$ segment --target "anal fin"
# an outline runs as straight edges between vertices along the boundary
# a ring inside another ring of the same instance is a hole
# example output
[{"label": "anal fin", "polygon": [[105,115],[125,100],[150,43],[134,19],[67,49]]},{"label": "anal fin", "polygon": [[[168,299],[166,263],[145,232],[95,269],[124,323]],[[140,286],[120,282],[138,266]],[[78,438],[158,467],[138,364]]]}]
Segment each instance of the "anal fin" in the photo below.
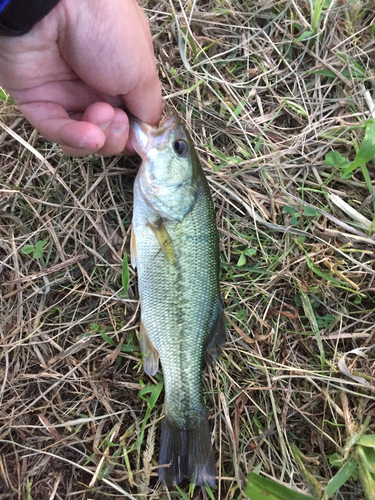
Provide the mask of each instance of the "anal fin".
[{"label": "anal fin", "polygon": [[221,299],[218,299],[217,305],[215,309],[213,321],[210,332],[206,342],[206,346],[204,357],[206,364],[211,366],[220,356],[226,341],[226,334],[225,323],[226,325],[225,315]]},{"label": "anal fin", "polygon": [[145,373],[152,376],[156,374],[158,370],[159,362],[159,353],[153,345],[148,334],[146,329],[142,321],[140,323],[140,349],[144,356],[143,358],[144,368]]}]

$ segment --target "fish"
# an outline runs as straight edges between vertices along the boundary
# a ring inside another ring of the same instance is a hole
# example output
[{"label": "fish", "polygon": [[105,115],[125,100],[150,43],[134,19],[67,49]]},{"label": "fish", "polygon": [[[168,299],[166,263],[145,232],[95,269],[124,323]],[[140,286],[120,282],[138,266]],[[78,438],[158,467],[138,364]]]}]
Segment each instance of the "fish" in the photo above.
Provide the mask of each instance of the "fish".
[{"label": "fish", "polygon": [[169,115],[155,128],[132,117],[130,123],[130,137],[133,147],[143,160],[134,182],[134,203],[131,239],[131,264],[137,269],[139,296],[141,309],[140,346],[146,375],[155,375],[161,363],[165,391],[159,453],[159,478],[164,485],[171,486],[187,479],[198,485],[215,485],[216,470],[206,408],[202,399],[201,374],[205,364],[212,365],[220,355],[225,342],[225,317],[219,286],[220,257],[218,235],[214,208],[208,184],[190,136],[174,115]]}]

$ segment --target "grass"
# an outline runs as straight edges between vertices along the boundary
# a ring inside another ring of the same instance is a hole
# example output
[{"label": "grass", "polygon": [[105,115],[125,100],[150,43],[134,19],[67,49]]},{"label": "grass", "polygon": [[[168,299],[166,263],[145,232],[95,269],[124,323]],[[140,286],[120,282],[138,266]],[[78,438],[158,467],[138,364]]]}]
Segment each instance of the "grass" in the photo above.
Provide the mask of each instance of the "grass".
[{"label": "grass", "polygon": [[[375,13],[372,1],[225,1],[217,2],[144,2],[150,21],[166,105],[182,117],[193,136],[214,197],[221,240],[222,293],[227,317],[227,345],[221,360],[204,375],[204,395],[208,408],[217,463],[217,486],[211,490],[183,485],[166,493],[157,481],[157,461],[163,396],[161,376],[145,377],[137,340],[139,313],[136,276],[131,267],[123,282],[123,253],[129,254],[133,180],[140,160],[118,157],[69,158],[38,136],[4,94],[1,106],[0,209],[0,500],[156,498],[235,499],[283,498],[285,491],[257,478],[272,479],[313,498],[370,499],[375,427],[374,358],[375,291],[374,280],[374,153],[350,170],[347,165],[363,156],[361,145],[368,143],[375,96]],[[128,283],[127,295],[122,292],[122,282]]]}]

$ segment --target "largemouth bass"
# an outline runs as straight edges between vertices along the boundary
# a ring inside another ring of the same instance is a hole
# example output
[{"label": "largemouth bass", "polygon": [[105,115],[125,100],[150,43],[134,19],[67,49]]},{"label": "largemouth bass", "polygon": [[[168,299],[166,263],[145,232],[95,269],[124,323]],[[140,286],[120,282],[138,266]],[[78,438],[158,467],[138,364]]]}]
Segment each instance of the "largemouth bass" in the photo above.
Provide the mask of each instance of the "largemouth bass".
[{"label": "largemouth bass", "polygon": [[140,342],[146,374],[153,375],[157,372],[160,359],[163,371],[165,384],[164,416],[162,420],[159,459],[159,477],[165,485],[179,484],[186,477],[198,485],[206,483],[212,486],[215,482],[216,471],[207,418],[207,411],[202,401],[201,386],[201,373],[204,362],[211,362],[218,357],[225,340],[225,320],[219,288],[219,246],[213,205],[207,182],[190,137],[174,116],[168,116],[156,129],[132,118],[130,134],[133,146],[143,160],[136,178],[134,188],[134,207],[131,252],[132,265],[137,268],[141,311]]}]

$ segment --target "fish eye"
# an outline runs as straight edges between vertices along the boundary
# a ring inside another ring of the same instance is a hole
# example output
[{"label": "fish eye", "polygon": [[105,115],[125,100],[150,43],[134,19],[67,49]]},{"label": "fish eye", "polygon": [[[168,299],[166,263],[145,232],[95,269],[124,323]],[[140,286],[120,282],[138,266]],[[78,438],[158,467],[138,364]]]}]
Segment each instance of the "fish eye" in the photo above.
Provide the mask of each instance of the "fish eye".
[{"label": "fish eye", "polygon": [[181,157],[186,156],[189,151],[189,146],[187,142],[185,140],[181,139],[176,139],[173,144],[173,148],[177,155]]}]

